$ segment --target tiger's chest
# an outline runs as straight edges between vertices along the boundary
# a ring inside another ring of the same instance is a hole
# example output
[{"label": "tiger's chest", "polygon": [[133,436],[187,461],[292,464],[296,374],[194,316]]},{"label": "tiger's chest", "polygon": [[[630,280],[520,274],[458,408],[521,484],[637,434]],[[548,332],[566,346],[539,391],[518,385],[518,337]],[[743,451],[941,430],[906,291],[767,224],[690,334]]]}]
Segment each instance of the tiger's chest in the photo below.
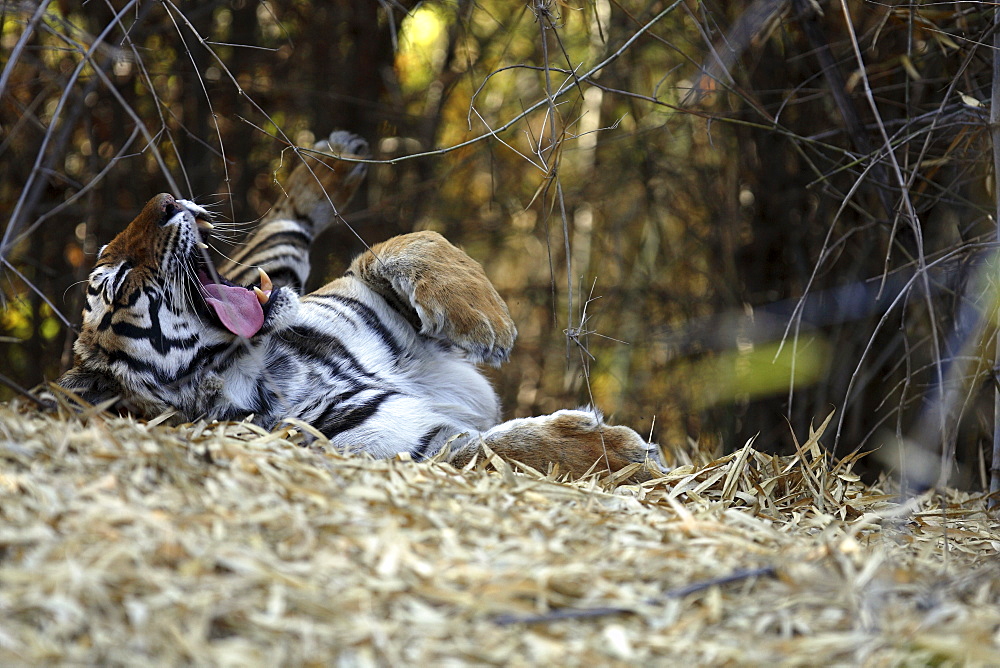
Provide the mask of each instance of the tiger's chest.
[{"label": "tiger's chest", "polygon": [[[495,418],[499,408],[493,390],[474,366],[448,345],[419,335],[410,324],[372,292],[341,289],[311,294],[300,300],[293,318],[275,333],[249,341],[237,341],[224,353],[207,358],[204,372],[192,376],[183,391],[183,413],[219,419],[242,419],[251,414],[262,426],[271,427],[285,417],[295,417],[332,433],[345,424],[388,405],[405,406],[420,414],[446,413],[457,428],[479,429]],[[466,416],[488,416],[482,423]]]}]

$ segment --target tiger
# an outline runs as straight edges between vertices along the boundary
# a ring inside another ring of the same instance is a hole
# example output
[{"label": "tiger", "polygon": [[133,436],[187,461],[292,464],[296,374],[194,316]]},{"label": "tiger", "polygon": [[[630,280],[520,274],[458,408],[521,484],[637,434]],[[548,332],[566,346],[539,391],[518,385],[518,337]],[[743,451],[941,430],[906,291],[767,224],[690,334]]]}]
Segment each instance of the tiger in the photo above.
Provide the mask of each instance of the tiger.
[{"label": "tiger", "polygon": [[383,458],[404,455],[417,462],[439,454],[459,468],[492,453],[537,470],[579,476],[594,470],[619,471],[632,464],[632,479],[645,480],[665,470],[656,447],[628,427],[608,425],[596,409],[563,409],[549,415],[501,421],[500,400],[479,365],[498,366],[508,359],[518,332],[507,308],[479,263],[435,231],[420,231],[389,238],[356,257],[345,274],[313,292],[304,293],[310,272],[309,251],[315,237],[336,221],[365,176],[369,151],[365,140],[342,130],[315,144],[286,179],[284,197],[260,222],[241,248],[217,262],[207,250],[218,231],[207,208],[164,192],[153,197],[129,225],[101,249],[87,283],[80,332],[74,344],[74,363],[56,383],[89,404],[117,405],[135,416],[151,418],[171,410],[186,420],[249,420],[269,430],[292,418],[310,426],[336,448]]}]

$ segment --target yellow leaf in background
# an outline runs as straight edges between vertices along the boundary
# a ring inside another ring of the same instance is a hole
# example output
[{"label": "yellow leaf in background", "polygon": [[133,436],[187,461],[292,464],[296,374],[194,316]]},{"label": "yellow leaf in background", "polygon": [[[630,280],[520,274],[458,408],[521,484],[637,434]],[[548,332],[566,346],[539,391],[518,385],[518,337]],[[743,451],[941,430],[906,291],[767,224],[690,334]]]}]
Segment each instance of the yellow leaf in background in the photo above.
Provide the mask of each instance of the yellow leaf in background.
[{"label": "yellow leaf in background", "polygon": [[31,321],[30,306],[26,300],[14,300],[7,303],[5,307],[0,310],[0,328],[14,337],[18,339],[28,339],[31,335]]},{"label": "yellow leaf in background", "polygon": [[977,99],[965,93],[959,92],[959,95],[963,103],[967,106],[974,108],[980,108],[984,105]]},{"label": "yellow leaf in background", "polygon": [[448,10],[435,5],[425,4],[414,10],[403,22],[401,28],[396,66],[400,82],[406,90],[421,90],[429,85],[446,61],[447,28],[452,16]]},{"label": "yellow leaf in background", "polygon": [[48,317],[43,319],[39,326],[39,331],[42,337],[46,340],[52,340],[58,336],[61,328],[58,320],[54,317]]}]

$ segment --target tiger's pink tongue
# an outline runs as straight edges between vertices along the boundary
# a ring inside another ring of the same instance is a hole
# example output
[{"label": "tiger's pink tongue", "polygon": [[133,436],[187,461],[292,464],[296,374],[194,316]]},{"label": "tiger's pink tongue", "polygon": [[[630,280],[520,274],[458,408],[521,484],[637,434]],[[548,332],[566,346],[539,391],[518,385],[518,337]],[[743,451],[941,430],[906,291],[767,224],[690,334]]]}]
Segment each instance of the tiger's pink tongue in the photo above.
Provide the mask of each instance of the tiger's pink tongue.
[{"label": "tiger's pink tongue", "polygon": [[262,306],[254,292],[245,288],[229,286],[222,284],[210,283],[203,286],[207,294],[206,301],[226,328],[234,334],[248,338],[257,333],[263,325],[264,317]]}]

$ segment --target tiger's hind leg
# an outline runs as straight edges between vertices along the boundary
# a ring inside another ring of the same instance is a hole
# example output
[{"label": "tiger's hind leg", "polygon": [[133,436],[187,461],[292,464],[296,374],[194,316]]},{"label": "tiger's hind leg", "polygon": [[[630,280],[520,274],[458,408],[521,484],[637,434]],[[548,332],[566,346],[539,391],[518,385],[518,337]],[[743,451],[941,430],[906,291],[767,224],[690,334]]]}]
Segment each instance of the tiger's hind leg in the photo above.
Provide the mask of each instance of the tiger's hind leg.
[{"label": "tiger's hind leg", "polygon": [[229,260],[219,263],[219,272],[238,285],[251,285],[258,280],[257,266],[265,270],[276,287],[287,285],[301,293],[310,272],[309,250],[314,238],[339,217],[339,211],[346,207],[366,174],[366,164],[342,161],[337,156],[360,158],[369,157],[368,145],[364,140],[348,132],[338,131],[314,145],[313,149],[328,155],[302,154],[303,162],[296,167],[283,185],[286,197],[273,207],[241,248]]},{"label": "tiger's hind leg", "polygon": [[482,453],[481,443],[504,458],[517,461],[544,473],[551,465],[557,465],[560,473],[579,476],[591,470],[616,472],[632,464],[643,463],[628,476],[630,480],[640,482],[651,479],[655,473],[668,471],[661,461],[658,445],[645,442],[635,431],[627,427],[607,425],[600,414],[592,410],[560,410],[550,415],[509,420],[483,433],[480,440],[471,438],[451,454],[448,460],[456,466],[464,466],[475,456]]},{"label": "tiger's hind leg", "polygon": [[435,232],[417,232],[399,236],[377,245],[354,260],[347,274],[362,281],[385,298],[394,308],[408,318],[417,330],[425,336],[446,341],[465,351],[470,361],[497,366],[508,357],[517,333],[506,305],[491,284],[481,266],[466,254]]}]

